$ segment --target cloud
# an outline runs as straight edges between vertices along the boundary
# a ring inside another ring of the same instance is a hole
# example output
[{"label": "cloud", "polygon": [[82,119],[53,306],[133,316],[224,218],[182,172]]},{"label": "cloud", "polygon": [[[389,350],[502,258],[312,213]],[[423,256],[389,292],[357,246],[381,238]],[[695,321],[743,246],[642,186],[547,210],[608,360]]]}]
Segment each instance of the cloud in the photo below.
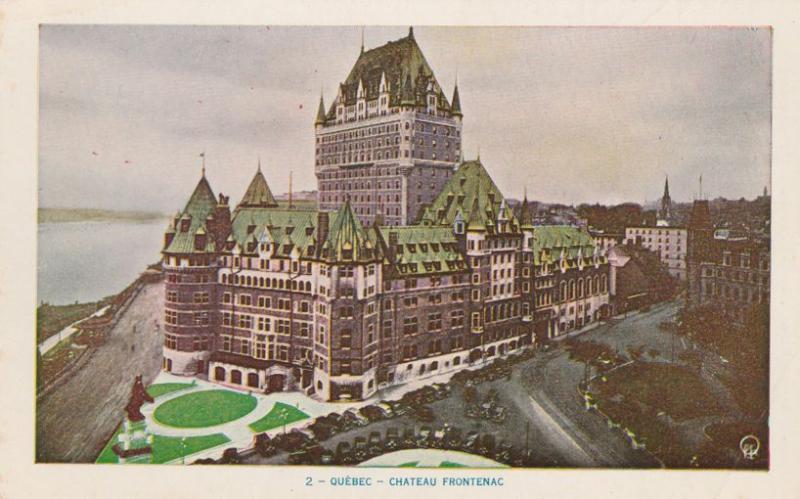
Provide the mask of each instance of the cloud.
[{"label": "cloud", "polygon": [[[671,192],[678,200],[690,200],[700,171],[712,192],[735,198],[756,195],[769,180],[771,99],[771,41],[768,29],[724,28],[422,28],[415,29],[415,37],[449,96],[457,72],[464,113],[464,150],[468,157],[478,152],[505,194],[520,197],[524,188],[539,199],[564,202],[640,202],[660,195],[664,175],[670,175]],[[352,27],[213,27],[44,25],[41,32],[40,94],[40,200],[46,206],[89,206],[171,210],[183,204],[199,173],[198,153],[206,151],[212,186],[237,198],[246,187],[260,155],[273,191],[282,193],[288,186],[288,170],[293,169],[295,189],[315,189],[313,121],[321,89],[329,102],[359,54],[360,29]],[[367,49],[406,35],[406,27],[378,27],[366,29]]]}]

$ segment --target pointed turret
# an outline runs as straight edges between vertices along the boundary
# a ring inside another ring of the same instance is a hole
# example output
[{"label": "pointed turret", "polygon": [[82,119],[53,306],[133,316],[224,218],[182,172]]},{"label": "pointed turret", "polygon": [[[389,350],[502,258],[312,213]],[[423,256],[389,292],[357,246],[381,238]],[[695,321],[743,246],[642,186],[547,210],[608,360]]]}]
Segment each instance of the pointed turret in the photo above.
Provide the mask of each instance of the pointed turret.
[{"label": "pointed turret", "polygon": [[326,115],[323,97],[321,93],[318,110],[315,122],[315,126],[324,125],[326,120]]},{"label": "pointed turret", "polygon": [[365,230],[353,212],[348,197],[345,202],[335,215],[323,247],[324,249],[323,257],[331,261],[354,261],[368,259],[372,256],[368,252],[368,237]]},{"label": "pointed turret", "polygon": [[665,182],[664,191],[663,197],[669,199],[670,197],[669,191],[668,176],[665,178]]},{"label": "pointed turret", "polygon": [[451,104],[451,114],[454,116],[459,117],[463,116],[461,109],[460,100],[457,81],[456,82],[453,93]]},{"label": "pointed turret", "polygon": [[245,194],[238,206],[237,210],[243,208],[271,208],[278,207],[278,204],[270,190],[259,165],[259,167],[256,173],[247,189]]},{"label": "pointed turret", "polygon": [[533,226],[528,203],[527,197],[527,193],[525,193],[522,204],[520,210],[520,223],[523,228],[532,228]]}]

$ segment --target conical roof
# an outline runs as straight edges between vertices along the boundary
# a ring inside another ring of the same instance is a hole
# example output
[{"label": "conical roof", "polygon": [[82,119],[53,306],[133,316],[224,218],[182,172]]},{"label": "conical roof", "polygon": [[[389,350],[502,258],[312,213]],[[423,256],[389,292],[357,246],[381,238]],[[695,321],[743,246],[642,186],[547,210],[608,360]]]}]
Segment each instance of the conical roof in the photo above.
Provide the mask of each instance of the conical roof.
[{"label": "conical roof", "polygon": [[324,104],[323,96],[321,94],[320,98],[318,110],[315,122],[315,126],[316,125],[324,124],[326,120],[326,114]]},{"label": "conical roof", "polygon": [[339,261],[346,260],[362,260],[370,257],[365,251],[369,237],[352,210],[349,198],[334,215],[324,247],[327,252],[326,259]]},{"label": "conical roof", "polygon": [[270,190],[266,180],[262,173],[259,164],[259,167],[256,173],[247,189],[245,194],[237,208],[251,208],[260,207],[265,208],[274,207],[278,207],[278,204]]},{"label": "conical roof", "polygon": [[[216,198],[204,174],[198,183],[179,217],[182,224],[175,228],[175,235],[168,246],[164,249],[164,253],[191,253],[197,251],[194,246],[194,236],[199,230],[201,235],[205,233],[205,220],[214,210],[216,206]],[[183,230],[183,221],[188,221],[189,225],[187,230]],[[213,243],[209,242],[206,248],[201,249],[200,251],[210,250]]]},{"label": "conical roof", "polygon": [[451,106],[451,111],[452,115],[457,116],[462,116],[459,93],[458,90],[458,86],[456,83],[454,89]]}]

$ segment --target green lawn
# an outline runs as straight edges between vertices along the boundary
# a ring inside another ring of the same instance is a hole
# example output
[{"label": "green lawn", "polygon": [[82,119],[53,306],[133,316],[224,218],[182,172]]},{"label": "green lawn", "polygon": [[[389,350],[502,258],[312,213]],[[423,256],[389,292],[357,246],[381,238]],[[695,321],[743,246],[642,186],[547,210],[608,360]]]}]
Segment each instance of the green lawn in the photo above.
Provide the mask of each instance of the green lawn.
[{"label": "green lawn", "polygon": [[308,414],[292,406],[277,401],[270,411],[263,417],[248,426],[255,432],[259,433],[282,426],[290,423],[308,418]]},{"label": "green lawn", "polygon": [[191,383],[164,383],[154,384],[147,388],[147,392],[151,397],[156,398],[163,395],[177,391],[182,390],[195,386],[195,382]]},{"label": "green lawn", "polygon": [[251,412],[257,405],[257,399],[252,396],[226,390],[206,390],[187,394],[168,401],[157,407],[154,413],[154,417],[159,423],[180,428],[200,428],[218,425],[238,419]]},{"label": "green lawn", "polygon": [[[219,433],[210,435],[186,437],[185,442],[185,448],[180,437],[169,437],[158,435],[154,435],[152,462],[154,464],[162,464],[179,458],[183,455],[188,455],[223,444],[230,441],[224,434]],[[120,431],[117,431],[107,444],[96,461],[96,463],[106,464],[117,463],[118,460],[112,449],[113,445],[117,442],[117,437]]]}]

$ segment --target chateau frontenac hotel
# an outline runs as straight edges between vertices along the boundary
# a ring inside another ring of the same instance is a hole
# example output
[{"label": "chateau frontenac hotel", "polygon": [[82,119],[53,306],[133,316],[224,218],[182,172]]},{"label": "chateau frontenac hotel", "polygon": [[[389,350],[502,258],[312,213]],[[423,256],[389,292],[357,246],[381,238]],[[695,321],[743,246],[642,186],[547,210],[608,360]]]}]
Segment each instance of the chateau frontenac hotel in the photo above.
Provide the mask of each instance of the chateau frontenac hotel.
[{"label": "chateau frontenac hotel", "polygon": [[233,208],[224,194],[216,195],[203,174],[183,210],[176,215],[164,237],[163,266],[166,281],[164,369],[175,374],[203,376],[218,383],[254,390],[299,390],[322,400],[365,399],[382,388],[475,365],[516,352],[537,342],[587,325],[608,314],[608,262],[585,229],[563,226],[533,227],[526,200],[516,215],[480,161],[461,161],[461,113],[457,87],[449,102],[410,31],[407,37],[361,53],[329,109],[321,101],[315,124],[318,212],[279,207],[259,166],[241,201]]}]

